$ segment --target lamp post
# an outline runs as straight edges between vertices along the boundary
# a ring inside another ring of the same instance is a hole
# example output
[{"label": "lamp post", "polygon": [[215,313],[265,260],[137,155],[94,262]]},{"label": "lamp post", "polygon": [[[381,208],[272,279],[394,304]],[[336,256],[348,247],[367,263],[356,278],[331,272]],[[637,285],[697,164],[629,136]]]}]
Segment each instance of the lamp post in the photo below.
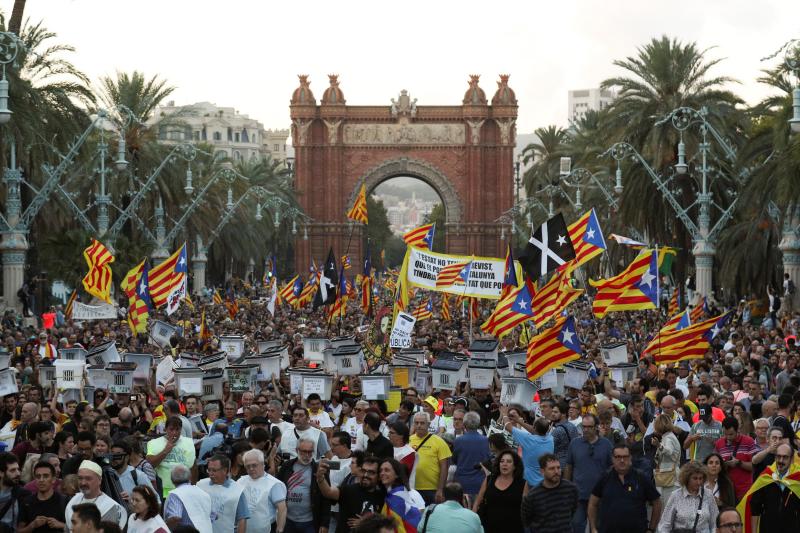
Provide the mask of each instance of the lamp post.
[{"label": "lamp post", "polygon": [[796,82],[792,92],[792,107],[793,111],[792,118],[788,121],[792,133],[800,133],[800,39],[794,39],[786,43],[782,49],[784,52],[784,62],[787,69],[795,75]]},{"label": "lamp post", "polygon": [[514,164],[515,172],[516,198],[516,201],[519,202],[521,198],[520,192],[521,188],[521,175],[520,175],[522,159],[522,154],[519,154],[516,159]]},{"label": "lamp post", "polygon": [[[621,163],[626,160],[636,162],[642,166],[662,196],[672,208],[678,218],[690,234],[694,244],[692,252],[695,258],[695,269],[697,293],[704,296],[710,296],[712,292],[713,261],[716,250],[716,241],[721,230],[732,216],[736,204],[735,191],[729,191],[731,198],[728,207],[722,207],[715,202],[709,188],[716,174],[709,164],[711,152],[710,136],[715,139],[729,160],[735,159],[735,150],[707,120],[707,112],[705,108],[698,110],[687,107],[681,107],[672,111],[654,125],[659,126],[669,122],[680,134],[677,163],[670,168],[671,174],[663,176],[653,169],[640,153],[630,144],[622,142],[615,144],[601,156],[610,156],[617,161],[619,177],[621,181]],[[699,162],[694,165],[695,171],[699,173],[698,192],[694,201],[688,207],[683,207],[679,201],[676,192],[669,187],[677,177],[691,173],[683,140],[684,132],[695,125],[699,130],[701,137],[698,147]],[[718,210],[720,214],[715,224],[711,224],[712,208]],[[691,220],[690,211],[697,206],[697,221]],[[736,179],[741,181],[747,178],[747,171],[743,171]]]}]

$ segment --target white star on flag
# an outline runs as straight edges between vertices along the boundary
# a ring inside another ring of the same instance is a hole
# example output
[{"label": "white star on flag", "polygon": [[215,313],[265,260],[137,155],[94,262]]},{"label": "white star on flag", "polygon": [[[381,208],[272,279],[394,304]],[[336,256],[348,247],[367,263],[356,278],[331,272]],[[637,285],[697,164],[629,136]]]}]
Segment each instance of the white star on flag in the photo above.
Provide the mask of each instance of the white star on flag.
[{"label": "white star on flag", "polygon": [[562,331],[562,342],[566,344],[571,344],[573,341],[574,333],[569,329],[567,328]]},{"label": "white star on flag", "polygon": [[641,280],[641,284],[647,286],[651,285],[656,278],[650,271],[649,267],[642,275]]},{"label": "white star on flag", "polygon": [[564,235],[559,235],[557,239],[557,242],[562,246],[566,244],[566,240]]},{"label": "white star on flag", "polygon": [[143,278],[140,282],[139,287],[139,293],[143,293],[145,292],[147,288],[147,284],[145,282]]},{"label": "white star on flag", "polygon": [[594,237],[595,232],[594,230],[590,228],[587,232],[587,236],[589,239],[593,239]]},{"label": "white star on flag", "polygon": [[524,298],[520,298],[517,302],[517,304],[519,308],[525,310],[528,304],[528,303],[526,299]]}]

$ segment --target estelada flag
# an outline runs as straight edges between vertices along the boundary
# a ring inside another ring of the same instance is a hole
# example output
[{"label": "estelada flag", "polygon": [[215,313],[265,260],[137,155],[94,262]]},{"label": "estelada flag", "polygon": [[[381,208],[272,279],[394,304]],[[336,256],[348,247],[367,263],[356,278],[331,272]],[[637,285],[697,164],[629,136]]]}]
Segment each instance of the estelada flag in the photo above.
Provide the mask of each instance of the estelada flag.
[{"label": "estelada flag", "polygon": [[594,209],[593,208],[573,223],[568,226],[568,232],[573,245],[575,254],[575,258],[570,266],[571,270],[585,263],[605,251],[607,247]]},{"label": "estelada flag", "polygon": [[126,274],[121,283],[121,287],[123,291],[129,298],[129,304],[127,316],[127,321],[132,332],[139,333],[146,333],[151,305],[149,294],[149,276],[146,259],[144,259]]},{"label": "estelada flag", "polygon": [[85,290],[90,294],[108,303],[112,303],[110,297],[110,292],[112,280],[112,273],[110,264],[114,262],[114,257],[108,249],[100,242],[93,238],[91,244],[84,250],[83,254],[89,268],[88,272],[82,281]]},{"label": "estelada flag", "polygon": [[580,358],[582,349],[575,326],[574,317],[559,317],[554,326],[533,337],[528,345],[526,365],[528,380],[536,379],[552,368],[556,368],[566,363]]},{"label": "estelada flag", "polygon": [[430,223],[411,230],[407,232],[403,235],[403,240],[407,245],[432,250],[432,244],[435,232],[435,223]]},{"label": "estelada flag", "polygon": [[446,288],[451,286],[456,283],[457,280],[461,279],[462,283],[466,284],[472,265],[472,260],[465,262],[460,262],[451,264],[442,268],[437,275],[436,282],[436,288]]},{"label": "estelada flag", "polygon": [[366,188],[365,183],[362,183],[360,190],[351,209],[346,214],[347,218],[364,224],[368,224],[367,204],[366,197]]},{"label": "estelada flag", "polygon": [[154,307],[159,308],[165,305],[170,295],[181,283],[184,277],[187,273],[187,266],[186,246],[185,243],[165,260],[151,269],[149,273],[149,287],[150,297]]},{"label": "estelada flag", "polygon": [[441,310],[441,320],[451,320],[450,306],[449,299],[447,293],[442,293]]},{"label": "estelada flag", "polygon": [[590,280],[590,284],[598,288],[593,301],[593,313],[598,318],[603,318],[608,312],[617,311],[655,309],[658,307],[659,284],[658,255],[655,250],[647,249],[641,251],[631,264],[620,274],[611,278],[598,280]]},{"label": "estelada flag", "polygon": [[533,313],[531,309],[531,295],[527,283],[523,283],[518,287],[514,288],[509,292],[497,304],[493,312],[480,328],[499,339],[511,332],[517,326],[533,318]]}]

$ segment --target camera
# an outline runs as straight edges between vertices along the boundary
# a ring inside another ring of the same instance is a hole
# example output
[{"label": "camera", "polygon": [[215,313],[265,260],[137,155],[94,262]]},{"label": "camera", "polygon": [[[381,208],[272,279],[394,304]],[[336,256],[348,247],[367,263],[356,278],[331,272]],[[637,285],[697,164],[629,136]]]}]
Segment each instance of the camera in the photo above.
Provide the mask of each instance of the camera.
[{"label": "camera", "polygon": [[134,394],[130,395],[130,400],[131,402],[135,402],[138,401],[138,395]]},{"label": "camera", "polygon": [[339,461],[335,461],[327,460],[326,463],[328,466],[329,470],[339,470],[341,467],[341,462]]}]

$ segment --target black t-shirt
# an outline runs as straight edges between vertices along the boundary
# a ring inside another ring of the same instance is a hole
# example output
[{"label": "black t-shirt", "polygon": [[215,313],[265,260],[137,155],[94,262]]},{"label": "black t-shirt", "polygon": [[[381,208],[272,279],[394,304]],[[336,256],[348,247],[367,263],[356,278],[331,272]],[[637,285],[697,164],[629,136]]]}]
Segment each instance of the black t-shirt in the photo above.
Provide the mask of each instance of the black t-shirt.
[{"label": "black t-shirt", "polygon": [[368,491],[359,484],[340,485],[339,508],[339,517],[337,523],[336,533],[348,533],[351,529],[346,522],[350,519],[354,517],[368,513],[380,514],[385,500],[385,492],[380,488],[376,488],[372,491]]},{"label": "black t-shirt", "polygon": [[[60,522],[65,524],[65,509],[69,499],[57,492],[54,492],[52,496],[46,500],[40,500],[36,494],[31,494],[26,496],[21,499],[19,507],[19,523],[29,524],[34,521],[36,517],[41,516],[54,518]],[[63,533],[63,529],[53,528],[46,525],[38,527],[33,530],[34,533]]]},{"label": "black t-shirt", "polygon": [[752,463],[752,475],[754,480],[759,477],[762,472],[775,461],[775,455],[770,453],[759,463]]},{"label": "black t-shirt", "polygon": [[598,529],[600,533],[629,533],[645,531],[647,525],[647,502],[651,502],[661,497],[652,481],[636,469],[631,469],[624,479],[624,483],[620,481],[618,474],[613,469],[600,479],[593,489],[592,494],[600,499],[598,518],[599,524]]},{"label": "black t-shirt", "polygon": [[369,440],[366,449],[366,455],[372,455],[380,459],[388,459],[394,457],[394,449],[391,443],[387,438],[380,434],[373,440]]}]

